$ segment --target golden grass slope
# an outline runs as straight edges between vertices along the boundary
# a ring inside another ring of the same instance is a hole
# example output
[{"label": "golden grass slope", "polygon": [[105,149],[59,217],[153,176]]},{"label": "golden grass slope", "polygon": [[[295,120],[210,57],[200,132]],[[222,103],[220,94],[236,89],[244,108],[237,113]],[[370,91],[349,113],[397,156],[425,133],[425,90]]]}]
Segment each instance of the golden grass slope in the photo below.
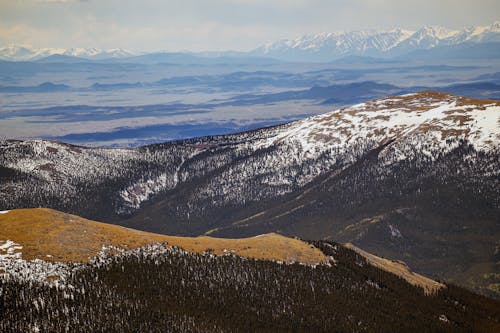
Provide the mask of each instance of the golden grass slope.
[{"label": "golden grass slope", "polygon": [[270,234],[244,239],[221,239],[209,237],[176,237],[145,232],[89,220],[73,215],[45,208],[34,209],[16,209],[0,215],[0,241],[10,240],[22,246],[22,258],[28,260],[37,258],[48,261],[79,262],[87,262],[89,257],[96,256],[104,244],[129,249],[133,249],[149,244],[160,242],[166,242],[172,246],[177,246],[187,251],[200,253],[210,248],[215,254],[232,253],[246,257],[260,259],[272,259],[287,262],[294,261],[311,264],[326,262],[327,258],[320,250],[300,240],[289,238],[276,234]]},{"label": "golden grass slope", "polygon": [[403,263],[390,260],[376,256],[358,248],[351,243],[347,243],[343,246],[353,250],[365,258],[371,265],[394,274],[408,281],[409,283],[422,288],[427,295],[434,293],[440,289],[445,287],[445,285],[426,277],[408,270],[410,269]]}]

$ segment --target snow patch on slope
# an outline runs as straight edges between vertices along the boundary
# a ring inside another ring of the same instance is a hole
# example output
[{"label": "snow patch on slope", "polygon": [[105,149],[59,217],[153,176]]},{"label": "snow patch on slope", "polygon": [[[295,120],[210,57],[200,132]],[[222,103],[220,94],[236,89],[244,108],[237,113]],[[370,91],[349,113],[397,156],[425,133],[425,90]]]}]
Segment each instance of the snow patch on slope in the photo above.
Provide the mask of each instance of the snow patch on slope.
[{"label": "snow patch on slope", "polygon": [[169,173],[163,173],[158,176],[140,180],[128,186],[119,192],[119,195],[122,200],[122,205],[116,210],[120,214],[128,214],[140,208],[141,204],[160,192],[172,189],[176,187],[182,178],[180,174],[181,168],[188,159],[192,158],[204,150],[196,150],[182,159],[173,172]]},{"label": "snow patch on slope", "polygon": [[119,192],[120,196],[126,205],[121,207],[120,208],[119,213],[125,214],[131,210],[129,209],[136,209],[140,208],[141,203],[149,199],[152,195],[168,188],[174,187],[175,183],[173,179],[169,179],[166,173],[164,173],[159,176],[153,179],[148,179],[144,181],[140,181],[136,183],[131,185]]},{"label": "snow patch on slope", "polygon": [[[378,155],[381,166],[390,166],[403,160],[432,161],[465,143],[469,143],[478,151],[494,154],[499,151],[500,133],[500,103],[495,103],[429,91],[421,93],[410,94],[371,101],[319,115],[268,130],[268,135],[251,142],[252,147],[255,151],[260,150],[258,160],[245,160],[232,166],[214,178],[195,196],[204,200],[209,200],[211,205],[222,205],[228,202],[242,204],[288,193],[306,184],[322,174],[333,171],[340,172],[354,163],[371,151],[380,148]],[[247,185],[256,180],[262,185],[257,192]]]},{"label": "snow patch on slope", "polygon": [[22,250],[22,246],[10,240],[5,240],[7,241],[0,240],[0,261],[2,260],[14,258],[21,258],[22,254],[21,252],[15,252]]}]

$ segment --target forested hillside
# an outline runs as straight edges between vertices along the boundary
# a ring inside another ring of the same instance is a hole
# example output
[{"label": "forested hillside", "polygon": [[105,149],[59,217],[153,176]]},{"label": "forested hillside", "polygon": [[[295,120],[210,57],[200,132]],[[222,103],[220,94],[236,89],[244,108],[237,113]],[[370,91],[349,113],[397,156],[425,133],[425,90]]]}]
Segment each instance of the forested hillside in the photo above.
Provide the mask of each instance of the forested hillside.
[{"label": "forested hillside", "polygon": [[429,296],[424,295],[423,289],[415,287],[398,277],[369,265],[364,258],[332,241],[313,243],[331,257],[330,264],[313,266],[246,259],[233,255],[191,254],[178,249],[168,250],[152,246],[120,255],[104,256],[77,270],[60,286],[14,281],[0,281],[0,331],[5,332],[124,332],[313,332],[497,332],[500,328],[500,306],[498,302],[450,285]]}]

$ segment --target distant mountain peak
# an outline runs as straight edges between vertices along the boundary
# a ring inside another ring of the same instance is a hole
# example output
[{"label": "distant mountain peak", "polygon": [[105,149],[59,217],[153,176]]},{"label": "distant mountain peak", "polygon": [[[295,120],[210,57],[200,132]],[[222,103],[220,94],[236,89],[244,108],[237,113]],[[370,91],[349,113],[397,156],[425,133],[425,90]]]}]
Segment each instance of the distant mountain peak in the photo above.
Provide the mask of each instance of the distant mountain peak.
[{"label": "distant mountain peak", "polygon": [[500,21],[496,21],[492,23],[490,27],[491,30],[495,30],[500,31]]},{"label": "distant mountain peak", "polygon": [[416,32],[415,31],[415,35],[426,36],[431,36],[439,39],[443,39],[448,38],[458,33],[460,31],[455,30],[451,30],[444,27],[438,26],[425,26]]}]

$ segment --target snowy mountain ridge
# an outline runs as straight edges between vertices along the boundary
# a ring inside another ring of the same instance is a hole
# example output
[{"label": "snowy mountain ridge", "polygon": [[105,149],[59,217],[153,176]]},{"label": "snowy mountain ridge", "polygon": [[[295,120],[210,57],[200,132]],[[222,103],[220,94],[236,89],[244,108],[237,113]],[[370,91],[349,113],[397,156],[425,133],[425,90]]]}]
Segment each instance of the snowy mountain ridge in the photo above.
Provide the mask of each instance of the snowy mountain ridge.
[{"label": "snowy mountain ridge", "polygon": [[[374,149],[380,148],[379,159],[387,166],[409,159],[432,161],[448,153],[467,142],[475,151],[498,156],[500,137],[500,102],[473,99],[429,91],[419,93],[393,97],[371,101],[279,126],[229,136],[195,139],[134,149],[100,149],[79,147],[43,140],[5,141],[0,144],[0,166],[37,179],[30,185],[23,185],[17,181],[3,181],[0,185],[0,201],[3,209],[20,207],[19,203],[38,191],[54,193],[59,205],[68,205],[86,189],[90,196],[93,186],[110,182],[113,210],[117,213],[126,215],[139,210],[142,204],[159,194],[179,188],[199,177],[207,177],[184,203],[186,212],[192,211],[191,203],[203,201],[214,207],[221,207],[227,204],[242,204],[265,198],[281,196],[309,183],[318,177],[334,169],[342,170],[350,166]],[[36,199],[36,205],[48,206],[39,200],[45,200],[42,195]],[[31,187],[43,186],[37,190]]]},{"label": "snowy mountain ridge", "polygon": [[[476,26],[455,30],[437,26],[426,26],[416,30],[408,30],[400,28],[385,31],[379,30],[368,30],[333,32],[327,32],[310,35],[306,35],[293,39],[285,39],[265,44],[249,52],[236,52],[241,55],[265,56],[288,60],[305,59],[300,57],[309,57],[313,60],[321,59],[326,60],[331,60],[336,57],[352,55],[383,56],[395,56],[418,50],[425,50],[440,46],[460,45],[464,43],[495,43],[500,42],[500,22],[495,22],[488,26]],[[140,52],[135,52],[118,48],[105,50],[97,48],[36,48],[19,45],[0,46],[0,59],[14,61],[29,61],[36,60],[53,55],[62,55],[93,59],[125,58],[148,53]],[[233,51],[218,53],[222,55],[234,55]],[[206,55],[202,51],[201,56]]]},{"label": "snowy mountain ridge", "polygon": [[395,56],[417,50],[425,50],[440,46],[459,45],[465,43],[477,43],[500,42],[500,22],[495,22],[491,25],[472,27],[455,30],[434,26],[427,26],[415,31],[405,30],[400,28],[387,31],[369,30],[346,32],[324,33],[303,36],[292,40],[287,39],[266,44],[252,51],[256,54],[292,59],[296,57],[309,55],[318,58],[331,59],[342,56],[355,55],[384,56],[382,55]]},{"label": "snowy mountain ridge", "polygon": [[53,55],[60,55],[77,57],[89,59],[123,58],[133,56],[138,54],[133,52],[119,48],[104,50],[97,48],[33,48],[28,46],[14,45],[10,45],[0,48],[0,59],[15,61],[31,61],[41,59]]},{"label": "snowy mountain ridge", "polygon": [[435,137],[437,145],[444,147],[451,138],[468,140],[477,151],[498,151],[500,139],[500,106],[495,102],[479,102],[482,104],[471,104],[467,99],[449,95],[440,95],[429,91],[421,93],[404,95],[367,102],[295,122],[290,128],[273,139],[273,143],[285,140],[291,140],[302,146],[309,156],[313,156],[314,152],[320,153],[327,148],[340,149],[354,142],[369,138],[380,143],[411,138],[430,134]]}]

